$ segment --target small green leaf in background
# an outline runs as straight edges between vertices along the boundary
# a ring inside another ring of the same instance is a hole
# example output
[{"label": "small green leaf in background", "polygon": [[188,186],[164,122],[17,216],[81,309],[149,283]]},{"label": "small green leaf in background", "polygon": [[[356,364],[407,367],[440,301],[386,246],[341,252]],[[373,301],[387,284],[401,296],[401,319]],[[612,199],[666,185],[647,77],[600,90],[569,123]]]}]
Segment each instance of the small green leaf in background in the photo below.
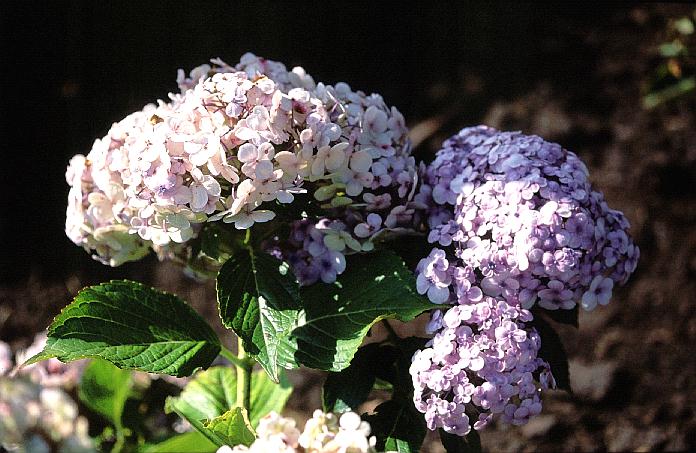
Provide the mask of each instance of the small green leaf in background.
[{"label": "small green leaf in background", "polygon": [[[277,382],[279,378],[279,367],[288,365],[289,358],[279,359],[278,354],[281,343],[286,342],[289,332],[295,327],[299,308],[298,285],[291,272],[280,273],[281,262],[265,253],[257,254],[248,249],[241,250],[224,263],[218,274],[217,281],[217,292],[220,314],[223,324],[227,327],[233,329],[244,342],[244,350],[259,362],[273,380]],[[262,309],[269,305],[277,307],[270,316],[262,315]],[[288,350],[290,346],[284,346],[282,350]]]},{"label": "small green leaf in background", "polygon": [[168,412],[174,411],[192,423],[214,418],[220,416],[234,406],[236,402],[236,380],[234,370],[228,367],[216,366],[207,370],[200,372],[189,382],[178,396],[167,398],[166,408]]},{"label": "small green leaf in background", "polygon": [[205,423],[205,428],[220,438],[222,442],[218,446],[227,445],[234,446],[239,444],[249,446],[254,442],[256,436],[254,431],[250,424],[246,410],[240,407],[237,407],[216,418]]},{"label": "small green leaf in background", "polygon": [[75,298],[54,320],[49,328],[46,346],[43,351],[30,359],[27,364],[54,357],[64,362],[85,358],[102,358],[121,368],[127,368],[182,377],[190,375],[198,368],[207,368],[217,356],[221,348],[220,343],[212,329],[193,309],[177,296],[150,288],[139,283],[123,280],[106,283],[82,289]]},{"label": "small green leaf in background", "polygon": [[572,393],[570,382],[568,360],[566,353],[561,340],[554,328],[545,320],[543,316],[535,316],[531,324],[537,331],[541,338],[541,345],[538,356],[548,362],[555,380],[558,388]]},{"label": "small green leaf in background", "polygon": [[239,235],[232,231],[217,223],[206,223],[203,229],[199,235],[200,245],[200,249],[204,254],[213,259],[222,261],[233,254],[240,240]]},{"label": "small green leaf in background", "polygon": [[694,24],[690,18],[686,17],[682,17],[674,22],[674,28],[680,33],[684,35],[690,35],[694,33],[695,29]]},{"label": "small green leaf in background", "polygon": [[296,361],[309,367],[330,371],[339,371],[347,367],[372,326],[383,319],[394,318],[404,322],[412,320],[421,313],[433,309],[433,304],[416,292],[414,274],[406,267],[400,257],[388,250],[366,255],[353,255],[348,258],[346,271],[332,284],[317,283],[306,288],[301,292],[304,309],[300,325],[292,331],[292,337],[297,339],[297,350],[294,354]]},{"label": "small green leaf in background", "polygon": [[381,404],[376,408],[374,414],[362,416],[370,423],[372,434],[377,437],[377,451],[393,451],[401,453],[412,453],[419,452],[426,434],[426,427],[423,415],[416,410],[411,400],[404,398],[396,398]]},{"label": "small green leaf in background", "polygon": [[642,103],[644,108],[651,109],[656,107],[661,104],[665,103],[696,90],[696,77],[692,76],[684,78],[665,88],[658,91],[652,92],[644,96]]},{"label": "small green leaf in background", "polygon": [[464,437],[453,434],[450,434],[441,429],[439,431],[441,441],[447,453],[482,453],[481,445],[479,433],[472,428],[470,432]]},{"label": "small green leaf in background", "polygon": [[87,407],[103,416],[118,429],[122,429],[122,415],[127,399],[131,393],[132,383],[132,372],[128,370],[122,370],[103,360],[95,359],[88,364],[82,375],[78,389],[78,397]]},{"label": "small green leaf in background", "polygon": [[[167,398],[165,410],[169,413],[174,412],[189,421],[196,429],[204,433],[204,420],[211,420],[221,416],[236,406],[236,378],[234,369],[228,367],[216,366],[197,374],[186,386],[179,396]],[[281,412],[292,391],[292,387],[284,373],[280,373],[280,384],[274,384],[264,371],[252,372],[251,383],[251,404],[249,418],[252,426],[256,427],[260,419],[271,411]]]},{"label": "small green leaf in background", "polygon": [[372,432],[377,438],[377,446],[380,451],[418,452],[426,434],[425,421],[421,413],[416,410],[412,402],[413,388],[409,368],[414,351],[423,347],[427,339],[412,337],[408,338],[393,338],[390,344],[369,344],[359,349],[349,367],[337,373],[329,373],[324,386],[323,401],[325,410],[341,412],[348,410],[356,411],[367,398],[375,383],[379,381],[390,386],[393,391],[392,399],[378,406],[373,414],[362,416],[372,425]]},{"label": "small green leaf in background", "polygon": [[142,449],[142,453],[171,453],[175,452],[198,453],[214,453],[218,448],[216,444],[212,442],[200,433],[196,431],[192,431],[174,436],[166,440],[155,445],[148,446]]}]

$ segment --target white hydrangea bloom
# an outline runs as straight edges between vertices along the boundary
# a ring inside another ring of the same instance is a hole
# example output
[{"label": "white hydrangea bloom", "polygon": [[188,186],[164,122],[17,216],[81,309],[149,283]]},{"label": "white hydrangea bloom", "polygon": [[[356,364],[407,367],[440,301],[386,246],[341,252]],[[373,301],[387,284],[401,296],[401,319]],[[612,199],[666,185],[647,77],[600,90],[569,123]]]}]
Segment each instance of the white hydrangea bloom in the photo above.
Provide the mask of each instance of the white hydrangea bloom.
[{"label": "white hydrangea bloom", "polygon": [[78,416],[77,405],[68,394],[58,388],[44,387],[23,378],[10,379],[0,376],[0,447],[9,451],[21,453],[28,452],[50,451],[49,444],[58,445],[59,451],[68,453],[95,452],[96,450],[88,435],[87,422],[83,417]]},{"label": "white hydrangea bloom", "polygon": [[273,453],[375,453],[376,437],[370,437],[370,427],[368,423],[361,420],[358,414],[351,412],[344,413],[339,418],[334,414],[316,410],[312,418],[308,420],[302,433],[297,430],[294,420],[283,417],[272,411],[260,421],[257,431],[258,439],[249,447],[241,445],[232,447],[225,446],[218,448],[217,453],[236,453],[240,452]]},{"label": "white hydrangea bloom", "polygon": [[[197,235],[204,222],[221,220],[242,229],[274,219],[273,202],[292,203],[296,193],[310,192],[330,214],[365,222],[363,195],[386,197],[405,212],[415,187],[417,173],[402,115],[394,108],[388,107],[381,96],[352,90],[345,82],[334,86],[317,83],[300,67],[288,71],[284,65],[246,53],[235,67],[216,59],[186,74],[181,70],[176,78],[182,93],[170,94],[169,101],[152,104],[114,124],[105,137],[96,141],[87,156],[77,155],[71,161],[65,176],[70,188],[66,220],[66,235],[101,261],[114,266],[143,257],[151,247],[163,255],[177,244],[184,244]],[[347,246],[353,251],[370,250],[372,235],[354,238],[351,229],[327,240],[334,251]],[[394,228],[409,221],[408,216],[390,217],[383,227]]]}]

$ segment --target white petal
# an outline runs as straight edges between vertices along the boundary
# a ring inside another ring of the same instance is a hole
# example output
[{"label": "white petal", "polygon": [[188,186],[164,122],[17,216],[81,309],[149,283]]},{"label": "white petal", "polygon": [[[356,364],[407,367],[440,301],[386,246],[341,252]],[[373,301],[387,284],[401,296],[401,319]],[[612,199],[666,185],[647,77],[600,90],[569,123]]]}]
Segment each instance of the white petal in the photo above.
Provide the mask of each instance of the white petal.
[{"label": "white petal", "polygon": [[249,143],[245,143],[238,148],[237,155],[238,159],[242,162],[246,163],[251,162],[256,160],[258,156],[258,152],[256,148],[253,144]]},{"label": "white petal", "polygon": [[350,159],[350,165],[351,169],[359,173],[368,172],[372,164],[372,157],[367,152],[363,151],[358,151],[353,153]]},{"label": "white petal", "polygon": [[594,293],[588,291],[583,294],[581,302],[582,307],[586,310],[589,311],[593,310],[596,307],[597,303],[597,299]]},{"label": "white petal", "polygon": [[345,249],[345,244],[344,240],[335,234],[327,234],[324,238],[323,242],[325,246],[331,250],[337,251],[341,251]]},{"label": "white petal", "polygon": [[255,210],[257,211],[253,211],[250,215],[256,223],[257,222],[261,223],[266,222],[272,220],[276,215],[273,211],[267,210]]},{"label": "white petal", "polygon": [[199,210],[205,207],[208,201],[208,194],[205,188],[199,185],[191,186],[192,198],[190,204],[191,208],[195,210]]},{"label": "white petal", "polygon": [[211,177],[205,177],[202,183],[208,193],[213,196],[220,196],[221,192],[221,188],[219,183],[215,179]]},{"label": "white petal", "polygon": [[266,179],[270,178],[273,174],[273,163],[268,160],[262,160],[257,163],[255,170],[255,174],[257,178],[262,179]]}]

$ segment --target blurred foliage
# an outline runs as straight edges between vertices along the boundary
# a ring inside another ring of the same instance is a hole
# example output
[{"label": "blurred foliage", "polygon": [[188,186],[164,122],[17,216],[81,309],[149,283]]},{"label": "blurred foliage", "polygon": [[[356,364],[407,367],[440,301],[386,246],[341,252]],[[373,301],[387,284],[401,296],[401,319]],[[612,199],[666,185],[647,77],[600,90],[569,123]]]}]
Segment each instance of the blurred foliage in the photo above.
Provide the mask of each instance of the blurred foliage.
[{"label": "blurred foliage", "polygon": [[669,21],[666,32],[666,40],[656,48],[660,58],[658,65],[647,84],[643,101],[644,108],[650,109],[670,101],[693,93],[696,86],[696,36],[695,31],[696,9],[691,16],[686,16]]}]

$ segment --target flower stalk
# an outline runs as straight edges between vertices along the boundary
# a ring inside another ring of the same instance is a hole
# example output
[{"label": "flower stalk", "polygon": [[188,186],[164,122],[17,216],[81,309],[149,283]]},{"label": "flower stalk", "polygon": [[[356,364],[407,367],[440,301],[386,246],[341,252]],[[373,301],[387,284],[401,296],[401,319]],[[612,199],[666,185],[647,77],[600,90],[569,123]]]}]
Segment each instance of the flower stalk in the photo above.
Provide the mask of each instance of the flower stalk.
[{"label": "flower stalk", "polygon": [[236,400],[238,405],[250,412],[250,401],[251,375],[253,367],[253,362],[247,359],[247,356],[243,346],[243,340],[238,337],[238,354],[233,362],[235,364],[237,379],[237,393]]}]

